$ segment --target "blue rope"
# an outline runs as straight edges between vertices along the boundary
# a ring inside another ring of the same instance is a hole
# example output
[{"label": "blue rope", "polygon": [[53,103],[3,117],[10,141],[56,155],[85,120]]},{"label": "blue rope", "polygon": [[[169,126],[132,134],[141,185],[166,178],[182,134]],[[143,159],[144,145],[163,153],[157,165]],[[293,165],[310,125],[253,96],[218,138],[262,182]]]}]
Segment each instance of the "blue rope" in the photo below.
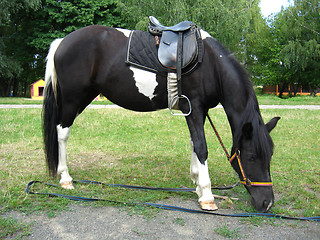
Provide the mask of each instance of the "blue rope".
[{"label": "blue rope", "polygon": [[[60,188],[60,186],[53,184],[46,183],[39,181],[32,181],[27,184],[26,191],[29,194],[47,195],[51,196],[64,198],[76,201],[83,201],[88,202],[103,201],[117,204],[128,205],[144,205],[166,210],[178,211],[183,212],[212,215],[218,216],[233,217],[261,217],[272,218],[293,220],[310,221],[315,221],[320,222],[320,216],[310,217],[292,217],[275,214],[269,213],[246,213],[230,214],[226,214],[215,212],[210,211],[198,210],[191,209],[168,205],[162,204],[151,203],[143,202],[145,203],[122,202],[111,200],[95,198],[89,198],[76,196],[66,195],[55,193],[48,193],[34,192],[30,190],[33,184],[39,183],[55,187]],[[194,188],[160,188],[144,187],[127,185],[119,184],[105,184],[100,182],[88,180],[79,180],[74,182],[89,184],[98,184],[105,185],[113,187],[121,187],[134,189],[155,190],[167,191],[182,192],[187,192],[194,191]],[[232,188],[231,186],[226,189]],[[236,183],[233,187],[237,185]]]}]

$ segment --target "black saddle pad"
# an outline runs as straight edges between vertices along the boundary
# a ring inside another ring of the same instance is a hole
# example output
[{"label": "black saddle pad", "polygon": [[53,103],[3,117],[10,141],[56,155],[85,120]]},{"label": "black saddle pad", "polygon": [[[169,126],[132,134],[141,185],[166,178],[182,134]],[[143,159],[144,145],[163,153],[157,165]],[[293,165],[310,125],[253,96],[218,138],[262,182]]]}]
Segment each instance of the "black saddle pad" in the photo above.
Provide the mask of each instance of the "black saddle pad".
[{"label": "black saddle pad", "polygon": [[143,31],[135,30],[131,32],[128,41],[127,50],[126,63],[136,67],[163,75],[165,75],[169,70],[163,66],[161,64],[158,59],[158,46],[157,48],[155,37],[149,33]]}]

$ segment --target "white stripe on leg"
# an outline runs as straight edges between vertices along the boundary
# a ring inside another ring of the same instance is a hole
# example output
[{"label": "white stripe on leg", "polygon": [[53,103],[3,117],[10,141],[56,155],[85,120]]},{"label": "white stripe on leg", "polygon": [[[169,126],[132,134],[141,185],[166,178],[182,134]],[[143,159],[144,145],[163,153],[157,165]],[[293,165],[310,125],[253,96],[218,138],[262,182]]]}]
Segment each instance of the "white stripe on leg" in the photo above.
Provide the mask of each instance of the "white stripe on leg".
[{"label": "white stripe on leg", "polygon": [[205,161],[205,164],[201,164],[194,150],[193,142],[191,141],[192,154],[191,161],[190,170],[191,178],[196,185],[197,185],[196,190],[199,200],[198,200],[202,208],[202,209],[209,210],[216,210],[217,208],[214,202],[214,198],[211,189],[211,183],[209,175],[208,166],[207,161]]},{"label": "white stripe on leg", "polygon": [[72,184],[72,178],[69,174],[68,172],[67,161],[67,150],[66,148],[68,139],[71,131],[71,127],[62,128],[62,126],[61,125],[57,125],[58,140],[59,148],[59,160],[57,173],[61,176],[60,182],[61,186],[67,189],[72,189],[74,188]]}]

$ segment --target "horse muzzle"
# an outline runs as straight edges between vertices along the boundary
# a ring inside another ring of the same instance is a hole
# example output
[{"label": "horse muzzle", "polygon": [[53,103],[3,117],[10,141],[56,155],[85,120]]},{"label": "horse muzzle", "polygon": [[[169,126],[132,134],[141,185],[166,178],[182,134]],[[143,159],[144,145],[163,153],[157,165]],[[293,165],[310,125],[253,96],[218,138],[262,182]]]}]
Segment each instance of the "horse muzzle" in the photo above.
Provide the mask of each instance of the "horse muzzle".
[{"label": "horse muzzle", "polygon": [[274,203],[274,196],[273,192],[272,187],[247,187],[247,189],[249,192],[251,196],[251,202],[253,206],[257,211],[262,212],[267,212],[270,210]]}]

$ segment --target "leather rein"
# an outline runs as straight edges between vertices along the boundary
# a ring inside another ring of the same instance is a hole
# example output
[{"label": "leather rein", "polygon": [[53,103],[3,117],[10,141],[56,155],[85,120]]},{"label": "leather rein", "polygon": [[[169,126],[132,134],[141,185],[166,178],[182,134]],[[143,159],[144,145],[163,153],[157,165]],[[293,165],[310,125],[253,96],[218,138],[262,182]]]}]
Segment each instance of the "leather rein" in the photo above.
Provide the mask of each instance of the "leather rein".
[{"label": "leather rein", "polygon": [[241,173],[241,177],[239,174],[240,182],[242,184],[248,186],[273,186],[273,184],[270,180],[270,182],[257,182],[252,181],[247,177],[246,176],[245,172],[241,163],[240,156],[240,151],[237,149],[233,155],[231,157],[227,150],[224,144],[223,143],[221,138],[212,121],[208,113],[207,112],[207,117],[223,149],[231,165],[236,158]]}]

